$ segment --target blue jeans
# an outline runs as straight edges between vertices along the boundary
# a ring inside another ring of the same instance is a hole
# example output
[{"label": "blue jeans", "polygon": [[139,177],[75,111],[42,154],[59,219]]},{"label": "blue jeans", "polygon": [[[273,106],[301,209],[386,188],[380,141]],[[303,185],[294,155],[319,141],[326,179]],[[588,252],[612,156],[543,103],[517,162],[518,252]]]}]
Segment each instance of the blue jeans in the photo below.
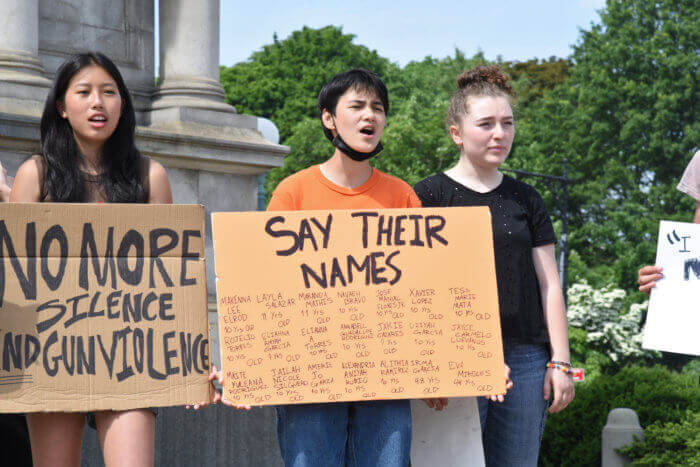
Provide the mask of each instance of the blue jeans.
[{"label": "blue jeans", "polygon": [[515,344],[504,344],[505,363],[511,367],[511,378],[515,386],[506,393],[503,403],[493,402],[482,397],[478,397],[478,402],[486,466],[536,466],[549,403],[543,399],[544,378],[549,355],[547,347],[543,345]]},{"label": "blue jeans", "polygon": [[411,437],[411,419],[410,402],[406,400],[393,400],[389,401],[374,401],[277,406],[277,432],[282,458],[286,467],[333,467],[337,466],[360,467],[406,467],[409,462]]}]

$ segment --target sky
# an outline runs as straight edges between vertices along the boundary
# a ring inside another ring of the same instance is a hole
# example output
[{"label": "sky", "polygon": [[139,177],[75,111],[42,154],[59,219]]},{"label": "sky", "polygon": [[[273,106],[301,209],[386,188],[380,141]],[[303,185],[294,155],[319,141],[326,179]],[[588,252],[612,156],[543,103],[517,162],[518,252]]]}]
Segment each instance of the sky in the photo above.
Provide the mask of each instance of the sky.
[{"label": "sky", "polygon": [[[392,1],[374,0],[309,0],[302,2],[271,0],[260,2],[242,2],[238,0],[221,0],[220,31],[220,64],[229,66],[248,59],[252,53],[272,42],[274,32],[281,40],[305,26],[319,28],[329,25],[341,26],[345,34],[355,34],[355,43],[377,51],[379,55],[403,66],[412,61],[419,61],[428,56],[439,58],[453,55],[456,47],[470,57],[481,50],[489,61],[500,55],[504,60],[524,61],[532,58],[567,57],[572,51],[571,46],[577,42],[580,29],[590,29],[591,23],[599,23],[598,11],[604,7],[606,0],[502,0],[498,1],[414,0]],[[156,40],[156,73],[158,73],[158,41]],[[156,0],[156,20],[158,4]]]},{"label": "sky", "polygon": [[442,58],[453,54],[456,47],[470,57],[481,49],[488,60],[501,55],[504,60],[524,61],[531,58],[566,57],[572,52],[571,46],[577,42],[580,28],[590,29],[591,22],[599,22],[598,10],[604,7],[606,0],[502,0],[498,1],[448,0],[399,1],[363,0],[311,0],[300,2],[273,0],[262,2],[243,2],[235,0],[221,0],[220,64],[228,66],[247,59],[264,45],[271,43],[275,31],[280,40],[304,26],[319,28],[329,25],[342,26],[343,32],[356,35],[354,42],[377,51],[379,55],[403,66],[412,61],[419,61],[428,56]]}]

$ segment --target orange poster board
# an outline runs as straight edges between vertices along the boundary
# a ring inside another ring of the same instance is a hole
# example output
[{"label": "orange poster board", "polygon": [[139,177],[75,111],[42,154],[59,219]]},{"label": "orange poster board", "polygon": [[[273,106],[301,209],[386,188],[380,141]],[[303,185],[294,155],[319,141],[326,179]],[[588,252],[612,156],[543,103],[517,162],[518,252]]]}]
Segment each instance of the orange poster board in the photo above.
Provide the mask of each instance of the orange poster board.
[{"label": "orange poster board", "polygon": [[212,214],[221,351],[226,397],[235,403],[259,405],[385,399],[471,396],[504,393],[503,359],[490,213],[487,207],[230,213]]}]

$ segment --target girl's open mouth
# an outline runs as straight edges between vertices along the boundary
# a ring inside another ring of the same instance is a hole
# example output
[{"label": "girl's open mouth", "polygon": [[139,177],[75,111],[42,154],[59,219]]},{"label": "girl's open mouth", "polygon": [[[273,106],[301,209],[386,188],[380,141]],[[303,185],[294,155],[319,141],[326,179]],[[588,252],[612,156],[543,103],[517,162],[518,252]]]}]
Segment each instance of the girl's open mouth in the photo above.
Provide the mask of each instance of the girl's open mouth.
[{"label": "girl's open mouth", "polygon": [[92,127],[101,128],[105,126],[107,121],[106,117],[102,115],[96,115],[94,116],[89,118],[88,120],[90,124]]}]

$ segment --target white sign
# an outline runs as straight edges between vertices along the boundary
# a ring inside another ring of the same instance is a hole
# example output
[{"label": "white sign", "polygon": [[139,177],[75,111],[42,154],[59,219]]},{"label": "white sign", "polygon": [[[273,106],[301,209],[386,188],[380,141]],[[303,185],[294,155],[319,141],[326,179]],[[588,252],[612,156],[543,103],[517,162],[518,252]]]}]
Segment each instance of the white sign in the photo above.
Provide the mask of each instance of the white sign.
[{"label": "white sign", "polygon": [[700,280],[700,224],[661,221],[657,246],[656,266],[662,266],[664,278],[658,281],[651,294],[643,341],[643,348],[693,355],[700,355]]}]

